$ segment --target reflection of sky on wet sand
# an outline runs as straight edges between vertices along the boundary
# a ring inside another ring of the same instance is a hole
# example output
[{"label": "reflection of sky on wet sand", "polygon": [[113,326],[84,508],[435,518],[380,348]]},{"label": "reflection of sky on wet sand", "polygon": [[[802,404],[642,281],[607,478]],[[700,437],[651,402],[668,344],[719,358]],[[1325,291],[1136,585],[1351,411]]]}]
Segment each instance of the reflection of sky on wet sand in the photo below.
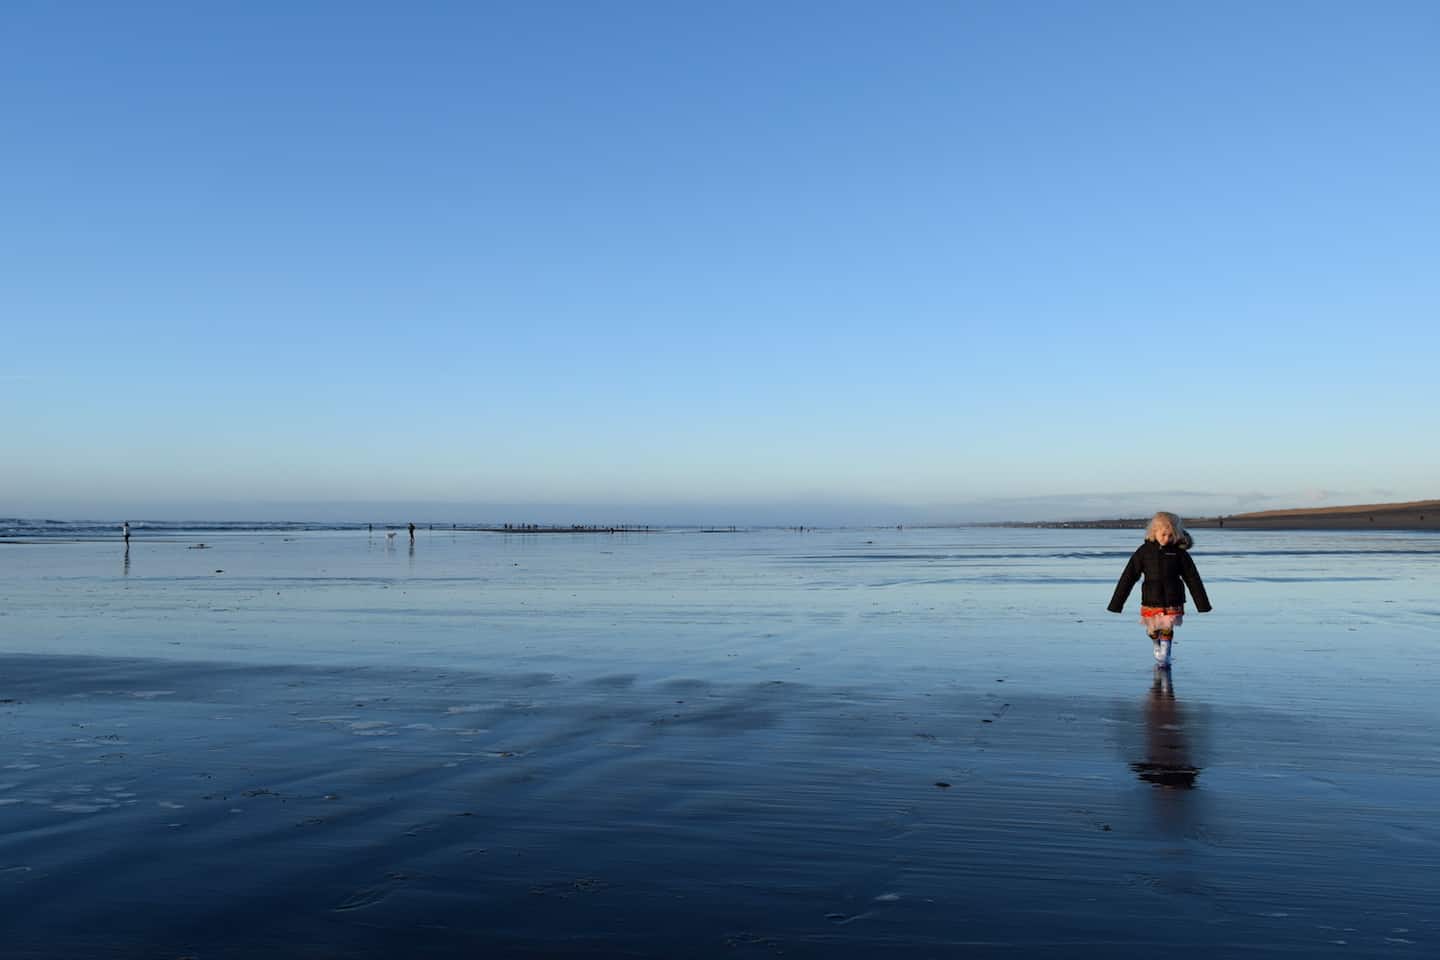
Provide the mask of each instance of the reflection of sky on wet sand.
[{"label": "reflection of sky on wet sand", "polygon": [[[204,534],[211,550],[186,551],[199,536],[133,540],[127,577],[120,541],[0,545],[0,582],[8,602],[0,652],[37,649],[104,655],[120,647],[135,655],[329,663],[335,655],[467,665],[481,643],[487,656],[537,658],[583,672],[624,668],[662,675],[676,669],[760,670],[784,667],[810,678],[847,682],[856,676],[908,684],[924,678],[1026,670],[1043,660],[1049,690],[1110,696],[1149,659],[1134,602],[1121,617],[1105,613],[1104,602],[1138,535],[1134,531],[960,530],[763,531],[730,535],[503,536],[420,530],[413,546],[368,531],[274,535]],[[1425,694],[1425,667],[1437,668],[1435,587],[1440,537],[1202,531],[1195,555],[1217,607],[1214,614],[1189,616],[1177,636],[1175,676],[1189,696],[1210,704],[1365,699],[1381,684],[1391,700]],[[70,628],[109,619],[104,630]]]},{"label": "reflection of sky on wet sand", "polygon": [[[203,874],[170,909],[195,929],[242,930],[250,948],[324,937],[360,956],[423,941],[437,956],[479,930],[503,946],[585,935],[641,955],[671,955],[701,934],[717,955],[762,937],[789,956],[935,955],[935,946],[979,941],[1053,956],[1099,944],[1113,957],[1242,942],[1279,952],[1334,955],[1440,922],[1423,891],[1440,848],[1430,693],[1438,664],[1426,604],[1436,554],[1417,538],[1216,537],[1198,558],[1218,613],[1186,619],[1173,671],[1156,673],[1134,609],[1117,618],[1100,612],[1134,538],[1102,531],[974,531],[485,538],[419,531],[412,549],[368,533],[227,537],[133,542],[128,573],[120,544],[40,544],[1,554],[0,713],[14,754],[0,777],[0,855],[13,932],[42,944],[57,929],[106,929],[183,954],[197,945],[159,939],[143,911],[117,921],[116,890],[155,894]],[[107,851],[104,884],[86,871],[93,850]],[[1294,604],[1275,606],[1276,577]]]}]

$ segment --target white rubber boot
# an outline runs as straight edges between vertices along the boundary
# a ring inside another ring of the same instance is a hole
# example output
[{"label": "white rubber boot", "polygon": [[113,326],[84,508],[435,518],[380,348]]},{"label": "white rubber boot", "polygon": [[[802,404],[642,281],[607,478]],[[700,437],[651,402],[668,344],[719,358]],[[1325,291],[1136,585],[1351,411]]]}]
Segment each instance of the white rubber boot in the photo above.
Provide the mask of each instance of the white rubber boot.
[{"label": "white rubber boot", "polygon": [[1172,659],[1172,640],[1160,640],[1155,654],[1157,663],[1161,666],[1167,667],[1171,665]]}]

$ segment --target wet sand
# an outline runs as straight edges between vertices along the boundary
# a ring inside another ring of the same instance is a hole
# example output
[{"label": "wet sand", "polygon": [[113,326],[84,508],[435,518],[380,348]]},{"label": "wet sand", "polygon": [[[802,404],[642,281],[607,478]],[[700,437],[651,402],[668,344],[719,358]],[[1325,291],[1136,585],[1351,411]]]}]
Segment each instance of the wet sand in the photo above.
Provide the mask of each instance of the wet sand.
[{"label": "wet sand", "polygon": [[176,544],[22,546],[0,555],[0,735],[0,939],[5,957],[879,957],[1428,956],[1440,938],[1434,879],[1440,864],[1440,749],[1436,745],[1435,545],[1426,539],[1210,533],[1199,561],[1218,612],[1182,627],[1175,670],[1157,675],[1136,622],[1100,612],[1134,539],[1129,533],[1029,531],[777,534],[771,540],[422,537],[417,550],[390,550],[350,536],[220,540],[207,552]]},{"label": "wet sand", "polygon": [[949,683],[913,697],[894,690],[611,676],[573,683],[553,675],[377,668],[330,670],[71,657],[4,657],[0,726],[10,749],[0,777],[5,833],[0,859],[6,957],[455,956],[873,956],[1278,955],[1425,956],[1440,934],[1433,882],[1440,832],[1432,804],[1440,768],[1432,731],[1391,717],[1216,709],[1185,697],[1183,676],[1136,670],[1114,697],[1054,696],[1022,676]]}]

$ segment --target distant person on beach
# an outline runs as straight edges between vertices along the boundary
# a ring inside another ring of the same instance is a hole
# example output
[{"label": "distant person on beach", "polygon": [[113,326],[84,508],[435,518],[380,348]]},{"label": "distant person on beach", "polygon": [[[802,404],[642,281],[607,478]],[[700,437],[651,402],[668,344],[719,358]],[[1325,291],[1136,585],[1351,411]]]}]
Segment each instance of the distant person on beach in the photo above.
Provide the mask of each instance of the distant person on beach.
[{"label": "distant person on beach", "polygon": [[412,521],[408,526],[409,535],[409,539],[413,542],[415,538],[415,526]]},{"label": "distant person on beach", "polygon": [[122,523],[122,533],[124,542],[128,544],[130,537],[130,526],[128,521]]},{"label": "distant person on beach", "polygon": [[1177,515],[1161,511],[1155,514],[1147,527],[1145,540],[1131,557],[1120,577],[1108,607],[1111,612],[1120,613],[1135,583],[1143,577],[1140,618],[1152,642],[1155,662],[1162,668],[1170,667],[1175,628],[1182,624],[1187,587],[1200,613],[1212,610],[1202,580],[1188,551],[1194,543]]}]

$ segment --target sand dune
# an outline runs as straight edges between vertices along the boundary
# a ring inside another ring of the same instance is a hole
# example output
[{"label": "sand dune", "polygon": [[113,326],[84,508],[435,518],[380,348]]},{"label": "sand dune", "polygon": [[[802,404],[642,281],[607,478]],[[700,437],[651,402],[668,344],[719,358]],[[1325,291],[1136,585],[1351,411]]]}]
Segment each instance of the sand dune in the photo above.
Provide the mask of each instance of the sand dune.
[{"label": "sand dune", "polygon": [[1416,501],[1299,509],[1273,510],[1217,517],[1186,519],[1186,525],[1196,527],[1233,527],[1239,529],[1440,529],[1440,500]]},{"label": "sand dune", "polygon": [[[1433,530],[1440,529],[1440,500],[1418,501],[1272,510],[1210,517],[1184,517],[1185,526],[1193,528],[1214,528],[1300,530],[1312,529]],[[1089,529],[1140,529],[1146,526],[1149,516],[1090,520],[1007,523],[998,526],[1039,527],[1063,527]]]}]

